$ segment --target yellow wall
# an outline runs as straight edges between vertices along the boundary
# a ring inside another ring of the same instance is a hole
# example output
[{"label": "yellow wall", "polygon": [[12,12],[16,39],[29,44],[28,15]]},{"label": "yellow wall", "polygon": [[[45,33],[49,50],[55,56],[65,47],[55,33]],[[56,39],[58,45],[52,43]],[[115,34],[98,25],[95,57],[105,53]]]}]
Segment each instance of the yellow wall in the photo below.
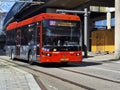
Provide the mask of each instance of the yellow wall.
[{"label": "yellow wall", "polygon": [[101,30],[93,31],[92,34],[92,43],[91,48],[92,52],[114,52],[114,29],[110,29],[112,30]]}]

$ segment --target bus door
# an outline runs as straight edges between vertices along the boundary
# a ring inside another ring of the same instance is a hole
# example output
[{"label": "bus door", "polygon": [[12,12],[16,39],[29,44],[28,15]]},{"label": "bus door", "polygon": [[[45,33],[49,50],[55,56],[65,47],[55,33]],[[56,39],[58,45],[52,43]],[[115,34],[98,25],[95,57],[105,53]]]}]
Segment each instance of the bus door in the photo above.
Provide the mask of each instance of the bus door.
[{"label": "bus door", "polygon": [[[40,58],[40,27],[37,27],[36,34],[36,54],[38,58]],[[39,59],[39,60],[40,60],[41,59]]]},{"label": "bus door", "polygon": [[20,57],[20,53],[21,41],[21,30],[17,30],[16,35],[16,40],[15,38],[16,42],[15,46],[16,50],[16,57],[19,58]]}]

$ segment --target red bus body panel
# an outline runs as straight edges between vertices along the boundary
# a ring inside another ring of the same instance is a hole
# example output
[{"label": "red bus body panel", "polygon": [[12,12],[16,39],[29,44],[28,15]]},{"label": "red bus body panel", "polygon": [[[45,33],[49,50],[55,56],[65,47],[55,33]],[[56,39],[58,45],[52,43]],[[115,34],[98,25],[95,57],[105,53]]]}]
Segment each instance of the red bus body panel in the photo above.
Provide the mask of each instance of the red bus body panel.
[{"label": "red bus body panel", "polygon": [[14,22],[8,25],[7,29],[5,30],[12,30],[12,29],[20,27],[25,25],[39,21],[41,21],[45,19],[51,19],[64,20],[71,20],[80,21],[80,18],[78,16],[65,14],[52,14],[42,13],[44,14],[40,14],[28,19],[18,22]]},{"label": "red bus body panel", "polygon": [[[50,52],[48,53],[52,55],[51,56],[47,56],[41,55],[41,59],[40,57],[41,61],[41,62],[46,63],[54,62],[52,63],[56,62],[60,63],[61,62],[81,62],[82,60],[82,52],[80,51],[76,52]],[[80,55],[81,56],[76,56],[77,54],[78,52]],[[47,52],[46,51],[46,53],[47,53]]]}]

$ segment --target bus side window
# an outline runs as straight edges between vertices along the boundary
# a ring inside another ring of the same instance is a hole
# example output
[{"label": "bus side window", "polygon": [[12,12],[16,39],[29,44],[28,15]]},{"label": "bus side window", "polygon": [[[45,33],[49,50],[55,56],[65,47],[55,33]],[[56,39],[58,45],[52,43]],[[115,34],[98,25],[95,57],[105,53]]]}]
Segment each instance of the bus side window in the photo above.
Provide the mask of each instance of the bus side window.
[{"label": "bus side window", "polygon": [[27,28],[28,30],[27,26],[23,26],[22,29],[23,29],[22,32],[21,36],[22,35],[21,37],[21,41],[22,45],[27,45],[28,44],[27,35]]},{"label": "bus side window", "polygon": [[40,27],[37,27],[37,44],[41,43],[40,42]]},{"label": "bus side window", "polygon": [[37,43],[35,44],[40,44],[40,22],[35,23],[37,24],[36,27],[36,37],[37,41],[36,39]]},{"label": "bus side window", "polygon": [[40,50],[39,52],[40,48],[40,22],[39,25],[37,23],[36,32],[36,39],[37,51],[36,53],[38,54],[36,55],[40,55]]},{"label": "bus side window", "polygon": [[27,36],[28,44],[35,44],[35,25],[32,26],[29,26],[28,29],[28,34],[27,32],[28,36],[27,34],[28,38]]}]

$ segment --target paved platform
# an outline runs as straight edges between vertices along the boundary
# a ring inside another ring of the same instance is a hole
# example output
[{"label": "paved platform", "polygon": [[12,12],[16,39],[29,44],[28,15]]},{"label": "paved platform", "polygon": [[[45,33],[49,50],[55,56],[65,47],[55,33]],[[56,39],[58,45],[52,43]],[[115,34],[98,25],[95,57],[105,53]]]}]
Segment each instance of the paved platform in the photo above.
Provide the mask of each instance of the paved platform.
[{"label": "paved platform", "polygon": [[114,54],[114,53],[109,54],[103,53],[98,54],[96,53],[89,52],[88,54],[88,58],[83,58],[86,60],[91,60],[89,59],[96,61],[105,61],[118,60],[118,58],[117,60]]},{"label": "paved platform", "polygon": [[[16,68],[12,66],[8,66],[4,61],[3,63],[1,59],[0,61],[0,90],[41,90],[41,89],[37,83],[34,78],[31,74],[20,69]],[[88,58],[84,58],[83,61],[90,61],[88,62],[92,61],[90,62],[97,61],[103,61],[116,60],[114,56],[114,54],[100,54],[90,53],[89,51],[88,55],[89,53],[89,57]],[[3,56],[5,55],[3,54],[2,54]]]},{"label": "paved platform", "polygon": [[41,89],[35,80],[33,76],[29,73],[16,68],[11,66],[9,66],[5,63],[1,61],[0,62],[0,90],[41,90]]}]

